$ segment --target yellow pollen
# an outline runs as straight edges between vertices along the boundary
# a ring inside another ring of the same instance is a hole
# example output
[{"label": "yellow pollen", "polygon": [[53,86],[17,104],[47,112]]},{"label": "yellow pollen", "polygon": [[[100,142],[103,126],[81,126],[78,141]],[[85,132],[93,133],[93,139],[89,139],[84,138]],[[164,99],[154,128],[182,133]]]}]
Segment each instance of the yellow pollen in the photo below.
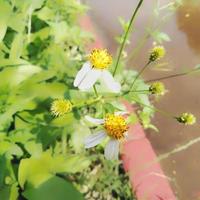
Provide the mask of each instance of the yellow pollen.
[{"label": "yellow pollen", "polygon": [[121,116],[116,115],[112,114],[107,114],[105,118],[104,128],[106,129],[108,135],[113,138],[116,139],[123,139],[124,137],[124,133],[127,132],[128,128],[127,124],[124,118]]},{"label": "yellow pollen", "polygon": [[108,67],[112,62],[112,56],[108,53],[106,49],[93,49],[89,56],[89,60],[93,67],[97,69],[104,69],[108,68]]},{"label": "yellow pollen", "polygon": [[69,100],[61,99],[57,99],[59,100],[54,100],[51,106],[51,111],[53,115],[57,116],[61,116],[71,111],[72,109],[72,105],[70,101]]}]

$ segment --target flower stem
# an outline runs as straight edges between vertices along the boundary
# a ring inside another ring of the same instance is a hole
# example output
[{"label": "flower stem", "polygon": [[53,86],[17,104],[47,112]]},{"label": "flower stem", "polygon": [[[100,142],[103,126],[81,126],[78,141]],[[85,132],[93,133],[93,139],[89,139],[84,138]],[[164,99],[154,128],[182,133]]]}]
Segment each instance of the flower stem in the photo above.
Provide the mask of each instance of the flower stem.
[{"label": "flower stem", "polygon": [[118,54],[116,63],[115,68],[113,72],[113,76],[115,76],[119,63],[120,59],[126,43],[128,36],[129,33],[133,24],[133,22],[137,13],[143,2],[143,0],[140,0],[135,10],[134,11],[129,24],[127,29],[123,38],[123,40],[120,46],[119,52]]},{"label": "flower stem", "polygon": [[98,96],[97,98],[90,99],[86,101],[84,101],[78,104],[74,104],[73,107],[79,108],[85,106],[91,105],[100,101],[101,99],[102,101],[102,96]]},{"label": "flower stem", "polygon": [[173,118],[177,118],[172,114],[167,112],[159,109],[151,106],[138,101],[139,100],[133,99],[134,102],[145,107],[147,107],[162,114],[168,117]]},{"label": "flower stem", "polygon": [[15,113],[15,116],[22,120],[24,122],[28,124],[35,125],[39,126],[37,125],[46,126],[52,127],[59,128],[59,126],[55,126],[50,124],[40,122],[36,122],[30,121],[25,119],[17,113]]},{"label": "flower stem", "polygon": [[133,81],[130,87],[129,91],[125,92],[124,95],[129,93],[132,92],[133,92],[132,89],[135,83],[140,76],[148,66],[151,62],[152,61],[148,61],[148,63],[144,65],[144,66],[139,72]]},{"label": "flower stem", "polygon": [[147,80],[144,82],[147,83],[157,81],[159,81],[172,78],[183,76],[188,75],[194,72],[199,71],[199,69],[191,69],[193,70],[188,70],[190,71],[180,73],[174,74],[171,75],[158,78]]},{"label": "flower stem", "polygon": [[96,97],[98,97],[99,96],[95,85],[93,85],[93,87]]}]

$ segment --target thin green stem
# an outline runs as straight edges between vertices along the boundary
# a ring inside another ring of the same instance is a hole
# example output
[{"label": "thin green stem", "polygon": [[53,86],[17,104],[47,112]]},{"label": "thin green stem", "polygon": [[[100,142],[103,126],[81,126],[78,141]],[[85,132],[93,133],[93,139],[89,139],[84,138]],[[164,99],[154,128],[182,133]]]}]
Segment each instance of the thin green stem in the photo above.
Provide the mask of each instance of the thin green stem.
[{"label": "thin green stem", "polygon": [[129,33],[133,24],[135,17],[137,13],[143,2],[143,0],[140,0],[135,10],[134,11],[129,24],[124,36],[123,40],[120,46],[119,52],[118,54],[116,63],[115,68],[113,72],[113,76],[115,76],[119,63],[120,59],[121,59],[122,53],[124,49],[128,36]]},{"label": "thin green stem", "polygon": [[147,90],[138,90],[134,91],[130,91],[131,94],[131,92],[138,93],[149,93],[151,91]]},{"label": "thin green stem", "polygon": [[34,122],[24,119],[23,117],[16,113],[15,116],[22,120],[24,122],[28,124],[35,125],[47,126],[54,127],[59,127],[57,126],[56,126],[49,124],[38,122]]},{"label": "thin green stem", "polygon": [[96,97],[98,97],[99,96],[95,85],[93,85],[93,87]]},{"label": "thin green stem", "polygon": [[147,83],[157,81],[159,81],[172,78],[179,77],[183,76],[188,75],[197,71],[200,71],[199,69],[194,69],[190,70],[186,72],[179,73],[171,75],[158,78],[147,80],[144,82]]},{"label": "thin green stem", "polygon": [[148,63],[144,65],[144,66],[139,72],[133,81],[130,87],[129,91],[125,92],[124,95],[129,93],[132,92],[133,92],[132,89],[135,83],[140,76],[148,66],[151,62],[152,61],[148,61]]},{"label": "thin green stem", "polygon": [[138,101],[139,100],[133,99],[134,102],[145,107],[147,107],[162,114],[168,117],[173,118],[177,118],[172,114],[167,112],[159,109],[151,106]]},{"label": "thin green stem", "polygon": [[100,101],[101,99],[102,101],[102,96],[98,96],[97,98],[86,100],[88,101],[84,101],[78,104],[74,104],[73,107],[74,109],[74,107],[79,108],[85,106],[91,105]]},{"label": "thin green stem", "polygon": [[140,51],[143,47],[146,42],[150,37],[150,36],[149,32],[146,32],[143,37],[143,38],[140,39],[137,45],[129,55],[128,60],[129,61],[134,60],[137,56]]}]

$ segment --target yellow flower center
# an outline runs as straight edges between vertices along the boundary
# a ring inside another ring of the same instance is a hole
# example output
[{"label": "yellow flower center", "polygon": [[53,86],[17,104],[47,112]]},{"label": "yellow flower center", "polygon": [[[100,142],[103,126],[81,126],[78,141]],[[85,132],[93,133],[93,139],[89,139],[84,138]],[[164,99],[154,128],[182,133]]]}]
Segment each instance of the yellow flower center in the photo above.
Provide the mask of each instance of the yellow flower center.
[{"label": "yellow flower center", "polygon": [[155,46],[151,51],[149,60],[153,62],[154,61],[160,59],[164,57],[166,52],[164,47],[162,46]]},{"label": "yellow flower center", "polygon": [[106,129],[108,135],[113,138],[116,139],[123,139],[124,137],[124,133],[127,132],[128,128],[127,124],[124,118],[121,116],[116,115],[112,114],[107,114],[105,118],[104,128]]},{"label": "yellow flower center", "polygon": [[108,67],[112,62],[112,56],[108,53],[106,49],[93,49],[89,56],[89,60],[93,67],[97,69],[104,69],[108,68]]},{"label": "yellow flower center", "polygon": [[53,102],[51,107],[51,111],[53,115],[57,116],[61,116],[71,111],[72,109],[72,105],[70,101],[68,100],[63,99],[59,99],[54,101]]}]

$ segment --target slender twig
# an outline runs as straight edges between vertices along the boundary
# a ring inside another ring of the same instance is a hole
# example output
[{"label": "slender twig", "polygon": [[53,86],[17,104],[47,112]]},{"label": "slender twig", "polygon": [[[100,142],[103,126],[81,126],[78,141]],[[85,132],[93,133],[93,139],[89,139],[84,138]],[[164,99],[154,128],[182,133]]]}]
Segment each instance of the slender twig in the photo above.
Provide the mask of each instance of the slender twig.
[{"label": "slender twig", "polygon": [[95,85],[93,85],[93,87],[96,97],[98,97],[99,96]]},{"label": "slender twig", "polygon": [[135,10],[134,11],[132,16],[128,27],[126,31],[122,42],[120,46],[119,52],[118,54],[116,63],[115,68],[113,72],[113,76],[115,76],[119,63],[120,59],[126,43],[128,35],[130,31],[133,24],[133,22],[137,13],[143,2],[143,0],[140,0]]},{"label": "slender twig", "polygon": [[147,80],[144,82],[147,83],[157,81],[168,79],[182,76],[188,75],[194,72],[199,71],[199,69],[192,69],[192,70],[185,72],[174,74],[171,75],[158,78]]},{"label": "slender twig", "polygon": [[143,103],[135,99],[133,99],[134,102],[145,107],[147,107],[162,114],[168,117],[173,118],[177,118],[172,114],[167,112],[159,109],[155,107],[153,107],[149,105]]},{"label": "slender twig", "polygon": [[129,91],[125,92],[124,95],[129,93],[132,92],[133,92],[132,89],[135,83],[140,76],[148,66],[151,62],[152,61],[148,61],[148,63],[144,65],[144,66],[139,72],[133,81],[130,87]]}]

